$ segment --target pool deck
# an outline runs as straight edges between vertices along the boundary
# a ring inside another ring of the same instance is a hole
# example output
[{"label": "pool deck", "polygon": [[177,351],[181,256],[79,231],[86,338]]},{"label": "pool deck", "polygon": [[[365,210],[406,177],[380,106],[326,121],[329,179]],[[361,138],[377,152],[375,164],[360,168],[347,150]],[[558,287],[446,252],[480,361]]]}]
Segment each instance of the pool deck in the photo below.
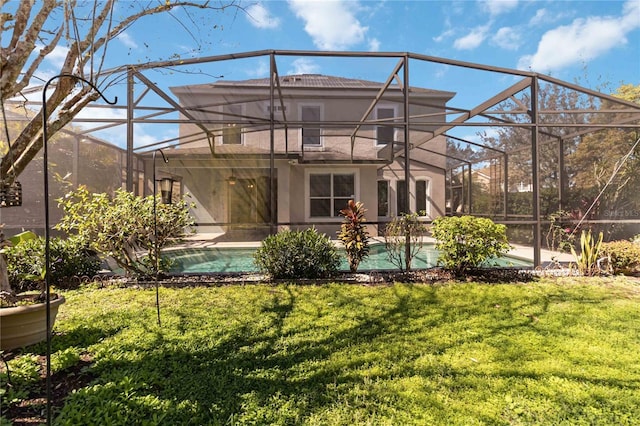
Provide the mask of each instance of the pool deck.
[{"label": "pool deck", "polygon": [[[201,233],[190,236],[179,245],[173,246],[168,250],[179,248],[200,248],[223,247],[260,247],[260,241],[216,241],[216,239],[224,234],[213,233],[209,234]],[[541,264],[545,265],[555,261],[566,264],[575,260],[571,254],[541,249]],[[533,248],[528,246],[518,245],[513,245],[507,255],[524,260],[533,261]],[[435,239],[428,237],[424,237],[424,243],[435,243]],[[384,243],[383,239],[374,237],[373,240]]]}]

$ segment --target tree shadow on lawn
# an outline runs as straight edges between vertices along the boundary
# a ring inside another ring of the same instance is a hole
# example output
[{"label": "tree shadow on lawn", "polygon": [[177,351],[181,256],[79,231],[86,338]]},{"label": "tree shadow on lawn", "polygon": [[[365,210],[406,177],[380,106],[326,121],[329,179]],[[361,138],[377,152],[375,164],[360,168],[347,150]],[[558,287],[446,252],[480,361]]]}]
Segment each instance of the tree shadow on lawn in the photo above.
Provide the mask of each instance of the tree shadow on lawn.
[{"label": "tree shadow on lawn", "polygon": [[[87,413],[100,413],[105,419],[93,418],[94,423],[127,415],[124,421],[130,424],[157,416],[160,409],[167,416],[162,420],[168,424],[182,424],[188,419],[190,424],[226,423],[241,418],[261,423],[296,422],[335,403],[341,389],[361,384],[364,379],[353,370],[367,367],[371,360],[362,359],[356,352],[351,359],[348,350],[373,344],[377,339],[386,339],[409,321],[411,303],[427,303],[434,298],[432,290],[425,286],[418,290],[413,288],[400,294],[395,290],[393,300],[372,314],[350,319],[354,324],[329,335],[313,336],[313,326],[286,330],[285,323],[297,306],[296,294],[288,287],[264,301],[259,314],[270,322],[258,334],[251,324],[242,325],[229,332],[211,331],[220,339],[207,347],[185,348],[159,330],[149,329],[154,335],[153,350],[143,352],[138,360],[100,360],[95,384],[72,395],[61,413],[60,421],[71,421],[79,406]],[[333,288],[333,302],[338,305],[347,304],[354,313],[362,302]],[[398,372],[377,373],[377,378],[385,379]],[[186,329],[185,318],[178,318],[178,328]],[[120,351],[141,351],[134,344]],[[340,352],[338,361],[332,358]]]},{"label": "tree shadow on lawn", "polygon": [[[218,424],[239,420],[260,423],[297,423],[314,414],[328,410],[340,400],[350,399],[345,393],[363,383],[363,372],[380,359],[364,356],[363,351],[375,351],[376,344],[394,345],[394,334],[419,327],[437,327],[441,322],[472,317],[476,311],[472,303],[496,303],[491,299],[475,300],[460,306],[458,313],[442,312],[438,295],[432,286],[393,286],[383,306],[372,307],[373,302],[359,299],[338,286],[330,287],[332,306],[343,308],[344,326],[333,334],[316,336],[315,322],[326,315],[325,299],[304,313],[309,319],[309,325],[287,328],[287,319],[300,312],[296,292],[288,286],[279,287],[260,302],[260,325],[253,321],[227,329],[202,330],[203,340],[188,347],[173,332],[186,333],[199,321],[178,310],[164,314],[163,326],[176,328],[169,334],[150,325],[141,324],[154,338],[143,347],[131,342],[120,346],[117,351],[137,356],[102,359],[94,371],[98,378],[93,385],[82,389],[71,396],[62,411],[59,420],[84,423],[88,415],[94,423],[110,421],[119,424],[135,424],[145,421],[168,424]],[[424,352],[438,354],[454,347],[518,329],[530,330],[532,321],[524,316],[517,321],[499,322],[488,327],[484,336],[461,334],[450,340],[424,342]],[[377,370],[368,378],[382,380],[418,375],[426,377],[443,373],[441,364],[429,367]],[[549,309],[543,299],[535,298],[529,303],[519,304],[513,309]],[[402,352],[401,346],[392,356],[405,357],[401,365],[410,365],[421,351]],[[424,319],[424,309],[413,309],[417,306],[434,305],[434,315]],[[444,374],[464,374],[445,368]],[[386,357],[382,363],[394,362]],[[515,370],[504,375],[516,375]]]}]

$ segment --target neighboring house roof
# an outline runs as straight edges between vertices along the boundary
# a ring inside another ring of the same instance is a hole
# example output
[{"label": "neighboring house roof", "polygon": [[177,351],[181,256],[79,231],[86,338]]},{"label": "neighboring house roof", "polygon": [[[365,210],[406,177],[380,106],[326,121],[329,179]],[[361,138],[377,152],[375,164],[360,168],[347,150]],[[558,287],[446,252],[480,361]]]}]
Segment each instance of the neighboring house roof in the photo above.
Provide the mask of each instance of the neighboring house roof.
[{"label": "neighboring house roof", "polygon": [[[283,88],[316,89],[354,89],[379,90],[384,87],[384,83],[366,80],[324,75],[320,74],[298,74],[294,75],[279,76],[279,85]],[[191,91],[210,90],[213,88],[260,88],[269,87],[270,79],[265,78],[242,80],[219,80],[213,83],[208,83],[195,85],[174,87],[170,88],[173,92],[186,90]],[[411,87],[410,92],[434,96],[440,96],[448,98],[452,98],[455,94],[454,92],[435,90],[416,87]],[[401,87],[397,84],[391,84],[387,90],[399,91]]]}]

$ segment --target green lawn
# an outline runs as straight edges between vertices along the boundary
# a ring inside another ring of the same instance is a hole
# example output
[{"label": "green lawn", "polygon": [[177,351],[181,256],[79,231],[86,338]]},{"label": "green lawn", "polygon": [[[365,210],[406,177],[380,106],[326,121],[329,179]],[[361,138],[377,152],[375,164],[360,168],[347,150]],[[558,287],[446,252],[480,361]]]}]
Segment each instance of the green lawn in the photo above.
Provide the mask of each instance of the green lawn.
[{"label": "green lawn", "polygon": [[[56,371],[75,365],[83,354],[93,358],[89,370],[96,378],[87,386],[72,393],[56,416],[56,424],[134,425],[275,424],[358,425],[590,424],[640,424],[640,282],[622,278],[573,278],[518,284],[462,284],[370,286],[335,284],[317,286],[263,285],[161,289],[162,327],[157,327],[154,290],[116,289],[66,291],[67,303],[61,308],[53,344],[53,366]],[[16,374],[27,369],[22,380],[28,388],[29,355],[9,361]],[[14,389],[2,399],[20,398],[19,390]],[[30,348],[42,352],[44,344]]]}]

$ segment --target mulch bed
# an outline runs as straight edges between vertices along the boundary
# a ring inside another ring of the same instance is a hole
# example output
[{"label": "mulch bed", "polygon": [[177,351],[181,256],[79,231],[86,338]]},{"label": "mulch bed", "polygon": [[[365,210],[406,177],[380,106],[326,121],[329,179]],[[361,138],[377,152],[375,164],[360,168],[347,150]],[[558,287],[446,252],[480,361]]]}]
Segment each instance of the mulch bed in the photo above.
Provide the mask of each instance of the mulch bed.
[{"label": "mulch bed", "polygon": [[[336,282],[366,285],[386,285],[398,282],[407,283],[421,283],[432,284],[446,282],[456,278],[451,272],[440,268],[432,268],[403,272],[395,270],[367,271],[352,273],[342,273],[329,278],[315,279],[270,279],[265,275],[250,273],[175,274],[163,276],[158,282],[159,286],[170,287],[212,286],[253,284],[262,283],[283,283],[294,282],[302,285],[306,284],[312,285]],[[465,274],[464,280],[489,283],[520,282],[527,282],[532,280],[534,275],[531,271],[514,268],[481,268]],[[147,287],[157,285],[155,280],[134,280],[123,277],[112,277],[104,281],[110,285],[133,286]]]}]

